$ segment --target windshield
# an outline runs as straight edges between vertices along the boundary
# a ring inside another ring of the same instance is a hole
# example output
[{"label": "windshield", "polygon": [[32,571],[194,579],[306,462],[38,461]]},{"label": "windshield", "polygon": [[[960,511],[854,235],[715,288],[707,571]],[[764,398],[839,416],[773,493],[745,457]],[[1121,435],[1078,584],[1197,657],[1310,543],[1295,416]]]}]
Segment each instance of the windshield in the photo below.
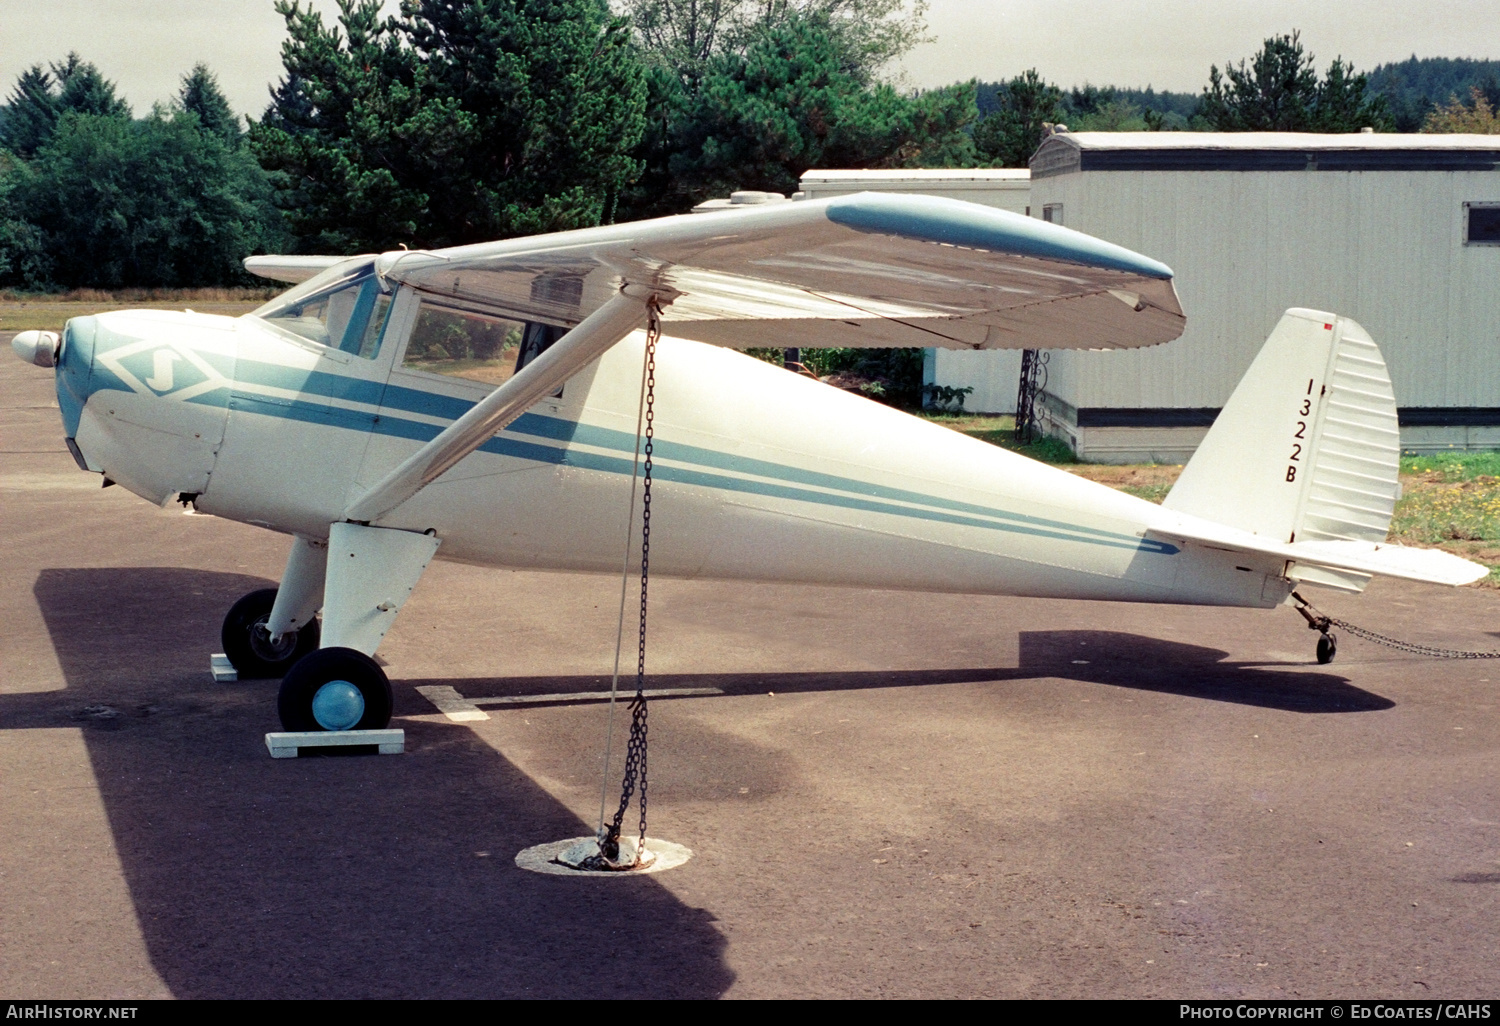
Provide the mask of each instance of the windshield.
[{"label": "windshield", "polygon": [[314,343],[370,359],[377,356],[391,299],[373,270],[373,263],[368,260],[335,265],[255,311],[253,315],[282,330]]}]

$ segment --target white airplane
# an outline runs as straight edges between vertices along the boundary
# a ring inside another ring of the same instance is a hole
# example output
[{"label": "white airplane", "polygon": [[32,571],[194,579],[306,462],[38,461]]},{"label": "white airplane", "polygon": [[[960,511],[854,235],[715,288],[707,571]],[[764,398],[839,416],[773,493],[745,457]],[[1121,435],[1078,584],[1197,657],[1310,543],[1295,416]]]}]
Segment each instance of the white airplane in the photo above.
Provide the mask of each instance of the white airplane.
[{"label": "white airplane", "polygon": [[248,268],[299,286],[241,318],[129,310],[72,319],[62,333],[24,332],[13,343],[21,358],[54,370],[67,443],[79,465],[159,505],[172,502],[295,536],[281,587],[245,595],[224,620],[223,647],[243,678],[283,676],[278,711],[287,730],[375,729],[390,721],[390,683],[371,657],[433,557],[501,567],[616,573],[625,565],[641,431],[648,327],[663,332],[654,352],[652,571],[674,577],[780,581],[930,591],[1275,608],[1302,582],[1358,592],[1374,574],[1461,585],[1486,571],[1451,554],[1384,544],[1398,488],[1395,398],[1378,348],[1353,320],[1309,310],[1288,310],[1163,505],[1152,504],[732,351],[750,346],[942,346],[956,348],[1131,348],[1169,342],[1185,323],[1166,265],[1063,227],[975,205],[930,197],[866,194],[624,224],[444,250],[349,257],[251,257]]}]

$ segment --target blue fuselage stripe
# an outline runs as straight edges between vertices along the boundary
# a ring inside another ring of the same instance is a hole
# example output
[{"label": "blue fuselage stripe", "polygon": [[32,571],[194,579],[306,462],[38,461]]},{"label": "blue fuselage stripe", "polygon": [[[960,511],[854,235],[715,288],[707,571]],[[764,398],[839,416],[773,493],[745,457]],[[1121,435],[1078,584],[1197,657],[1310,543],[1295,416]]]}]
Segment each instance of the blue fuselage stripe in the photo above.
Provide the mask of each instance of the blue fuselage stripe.
[{"label": "blue fuselage stripe", "polygon": [[[1168,555],[1179,550],[1167,542],[1003,510],[658,438],[654,447],[658,460],[695,465],[687,468],[658,463],[654,476],[665,481],[964,526]],[[400,417],[403,412],[452,421],[473,406],[469,400],[364,379],[239,359],[232,372],[241,388],[221,389],[192,398],[195,403],[224,406],[268,416],[426,442],[446,427]],[[627,432],[527,412],[478,451],[541,463],[619,474],[632,474],[636,438]],[[285,399],[248,390],[256,385],[298,393],[299,399]],[[311,400],[318,398],[357,403],[380,410],[378,414]],[[623,457],[579,450],[575,444],[629,454]],[[522,435],[562,444],[540,444],[517,437]],[[747,480],[730,474],[743,474],[772,480]]]}]

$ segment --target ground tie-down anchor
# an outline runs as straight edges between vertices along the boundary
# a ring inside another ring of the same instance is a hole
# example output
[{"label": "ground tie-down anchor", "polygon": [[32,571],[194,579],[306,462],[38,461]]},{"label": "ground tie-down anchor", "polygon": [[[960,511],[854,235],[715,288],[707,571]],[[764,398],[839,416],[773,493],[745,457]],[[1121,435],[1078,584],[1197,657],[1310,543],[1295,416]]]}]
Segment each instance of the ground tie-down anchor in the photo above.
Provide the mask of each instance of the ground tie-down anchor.
[{"label": "ground tie-down anchor", "polygon": [[[554,855],[553,860],[557,865],[584,872],[627,872],[648,870],[657,862],[657,855],[652,846],[663,842],[648,841],[646,834],[646,699],[644,695],[644,676],[642,672],[637,693],[631,704],[632,722],[619,808],[613,820],[601,826],[595,837],[579,839]],[[622,836],[622,823],[638,785],[640,790],[640,814],[638,834],[634,839]],[[644,606],[645,584],[643,580],[642,638],[644,640]]]},{"label": "ground tie-down anchor", "polygon": [[[630,705],[632,716],[620,802],[614,819],[608,825],[601,825],[595,840],[574,845],[558,856],[558,862],[576,869],[602,871],[629,871],[649,868],[657,859],[647,843],[646,828],[647,799],[647,700],[644,691],[644,662],[648,553],[649,539],[643,540],[640,637],[637,693]],[[638,786],[640,794],[638,834],[635,840],[622,836],[623,820]],[[646,532],[649,533],[649,491],[650,471],[648,454],[646,475]]]},{"label": "ground tie-down anchor", "polygon": [[[589,857],[598,855],[598,838],[585,837],[539,845],[523,850],[514,861],[519,868],[543,874],[572,877],[619,878],[655,874],[683,865],[694,853],[684,846],[655,837],[647,839],[647,848],[654,858],[647,864],[623,865],[619,868],[588,868]],[[637,839],[624,838],[621,845],[621,856],[634,857]]]},{"label": "ground tie-down anchor", "polygon": [[[601,795],[600,824],[596,836],[529,848],[517,856],[517,866],[535,871],[605,875],[658,871],[683,863],[692,853],[678,844],[647,838],[647,706],[645,665],[652,501],[654,438],[654,398],[657,342],[660,336],[660,309],[655,296],[647,304],[648,316],[636,450],[642,499],[640,594],[636,693],[630,703],[631,721],[619,806],[612,821],[604,823],[605,790]],[[626,530],[626,546],[614,677],[611,693],[612,715],[623,638],[624,608],[632,531],[636,476],[633,472],[630,510]],[[640,809],[637,838],[622,837],[623,822],[638,789]],[[603,789],[608,789],[611,731],[607,731]]]},{"label": "ground tie-down anchor", "polygon": [[[556,864],[583,871],[624,872],[648,869],[656,863],[657,855],[643,838],[617,838],[611,846],[606,833],[604,837],[579,839],[554,857]],[[606,854],[606,846],[612,847],[613,855]]]},{"label": "ground tie-down anchor", "polygon": [[1327,664],[1332,662],[1337,653],[1337,636],[1332,632],[1333,620],[1315,609],[1310,602],[1294,591],[1292,597],[1295,601],[1297,610],[1307,622],[1310,629],[1320,632],[1316,652],[1318,664]]}]

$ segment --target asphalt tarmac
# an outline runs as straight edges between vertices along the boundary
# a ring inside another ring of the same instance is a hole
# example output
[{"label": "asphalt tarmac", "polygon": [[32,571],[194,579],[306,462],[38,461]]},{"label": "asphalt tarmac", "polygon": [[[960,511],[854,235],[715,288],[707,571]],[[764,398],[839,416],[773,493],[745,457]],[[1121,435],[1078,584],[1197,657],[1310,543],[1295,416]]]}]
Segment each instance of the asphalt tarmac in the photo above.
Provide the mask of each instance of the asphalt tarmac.
[{"label": "asphalt tarmac", "polygon": [[[443,684],[470,698],[586,692],[609,686],[618,580],[433,565],[382,648],[409,750],[402,756],[271,760],[262,735],[277,728],[274,682],[214,684],[206,667],[229,604],[278,578],[289,540],[256,528],[154,507],[77,469],[64,448],[49,375],[5,353],[0,368],[0,997],[1473,997],[1500,993],[1500,756],[1500,663],[1426,661],[1345,638],[1334,665],[1313,662],[1314,636],[1292,610],[1230,611],[699,582],[655,583],[649,636],[652,687],[718,689],[719,694],[651,703],[650,833],[691,847],[691,862],[656,876],[600,880],[534,875],[513,865],[521,848],[591,833],[598,817],[604,708],[591,702],[487,706],[488,721],[452,723],[414,689]],[[1333,615],[1432,645],[1500,649],[1500,592],[1376,582],[1363,597],[1318,593]]]}]

